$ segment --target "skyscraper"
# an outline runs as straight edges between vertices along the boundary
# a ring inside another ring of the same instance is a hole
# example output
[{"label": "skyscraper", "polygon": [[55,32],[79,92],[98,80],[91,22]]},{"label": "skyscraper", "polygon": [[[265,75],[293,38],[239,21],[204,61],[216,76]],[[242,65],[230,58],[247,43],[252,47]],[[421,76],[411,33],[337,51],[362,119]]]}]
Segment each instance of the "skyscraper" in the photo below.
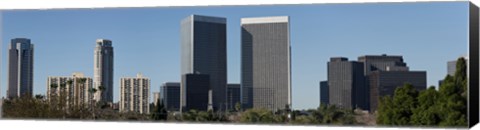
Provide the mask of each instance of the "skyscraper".
[{"label": "skyscraper", "polygon": [[47,80],[47,95],[46,95],[48,100],[50,101],[54,98],[58,98],[62,97],[66,99],[66,102],[67,106],[72,106],[89,105],[90,101],[93,100],[93,93],[90,93],[89,89],[93,88],[92,81],[93,80],[89,77],[85,77],[83,73],[73,73],[72,76],[49,76]]},{"label": "skyscraper", "polygon": [[167,82],[163,84],[162,85],[160,89],[161,89],[161,98],[163,101],[165,108],[169,111],[179,111],[180,105],[180,87],[181,87],[179,82]]},{"label": "skyscraper", "polygon": [[95,100],[98,101],[113,102],[113,84],[114,58],[114,53],[112,45],[112,41],[104,39],[98,39],[96,42],[96,47],[94,51],[94,88],[101,92],[95,94]]},{"label": "skyscraper", "polygon": [[332,57],[328,63],[328,70],[329,104],[330,104],[345,108],[351,108],[353,109],[358,108],[367,109],[367,92],[368,90],[365,83],[364,70],[364,64],[360,62],[352,61],[348,61],[348,59],[343,57]]},{"label": "skyscraper", "polygon": [[209,75],[210,79],[209,98],[209,102],[214,110],[221,110],[225,109],[226,105],[227,70],[226,45],[226,19],[224,18],[207,16],[191,15],[181,21],[181,75],[197,73]]},{"label": "skyscraper", "polygon": [[324,104],[325,105],[329,104],[329,92],[328,81],[321,81],[320,84],[320,104]]},{"label": "skyscraper", "polygon": [[146,77],[145,77],[141,74],[137,74],[137,76],[135,77],[125,77],[120,79],[120,97],[119,108],[120,112],[132,111],[135,112],[147,114],[150,112],[149,102],[150,96],[149,98],[150,88],[150,79]]},{"label": "skyscraper", "polygon": [[240,102],[241,98],[241,92],[240,88],[241,90],[240,84],[228,84],[227,87],[227,104],[229,109],[231,110],[235,110],[237,103],[242,103]]},{"label": "skyscraper", "polygon": [[286,105],[291,108],[291,62],[289,20],[289,16],[276,16],[274,17],[267,17],[245,18],[241,18],[241,45],[242,49],[241,54],[242,58],[241,75],[241,79],[242,91],[245,90],[252,89],[252,98],[248,98],[248,93],[242,92],[243,98],[248,100],[242,101],[245,104],[250,104],[255,108],[266,108],[272,110],[283,109]]},{"label": "skyscraper", "polygon": [[181,97],[180,112],[184,112],[188,111],[192,109],[196,110],[205,111],[209,109],[209,103],[211,99],[210,97],[209,99],[209,93],[210,83],[209,75],[205,74],[184,74],[186,75],[182,75],[181,88]]},{"label": "skyscraper", "polygon": [[33,78],[34,50],[34,46],[29,39],[23,38],[16,38],[11,40],[8,56],[9,57],[8,66],[8,85],[7,98],[14,98],[23,96],[27,94],[32,97],[33,91]]}]

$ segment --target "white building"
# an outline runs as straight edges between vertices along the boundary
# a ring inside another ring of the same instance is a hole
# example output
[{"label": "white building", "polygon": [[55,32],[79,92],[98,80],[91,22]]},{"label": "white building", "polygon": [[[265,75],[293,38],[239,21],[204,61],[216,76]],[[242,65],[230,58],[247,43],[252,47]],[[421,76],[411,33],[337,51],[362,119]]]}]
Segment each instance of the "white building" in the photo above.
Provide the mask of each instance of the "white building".
[{"label": "white building", "polygon": [[83,105],[88,105],[93,98],[93,94],[95,94],[90,90],[93,88],[92,83],[92,78],[88,77],[85,77],[83,73],[73,73],[71,77],[65,76],[49,76],[47,80],[47,98],[50,102],[53,98],[53,97],[57,97],[57,99],[64,98],[66,99],[66,104],[69,106],[76,105],[74,106]]},{"label": "white building", "polygon": [[272,110],[283,109],[287,104],[290,108],[292,103],[291,88],[291,58],[290,35],[290,23],[289,16],[273,16],[269,17],[241,18],[241,49],[241,90],[242,96],[241,101],[244,105],[244,108],[266,108]]},{"label": "white building", "polygon": [[120,101],[119,108],[120,112],[124,112],[131,111],[140,113],[144,114],[148,114],[149,112],[149,103],[150,83],[150,79],[146,77],[145,76],[144,78],[142,74],[137,74],[137,77],[125,77],[120,79]]}]

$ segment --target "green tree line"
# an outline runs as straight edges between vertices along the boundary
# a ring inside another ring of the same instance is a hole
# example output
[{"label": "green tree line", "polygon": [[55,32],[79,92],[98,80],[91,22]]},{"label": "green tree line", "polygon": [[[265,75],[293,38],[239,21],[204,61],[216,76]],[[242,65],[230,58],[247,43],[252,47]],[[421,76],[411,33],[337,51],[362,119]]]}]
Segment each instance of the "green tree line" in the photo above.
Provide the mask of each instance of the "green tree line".
[{"label": "green tree line", "polygon": [[432,86],[425,90],[418,92],[411,84],[406,84],[402,87],[396,89],[393,97],[388,96],[382,97],[379,104],[377,120],[377,124],[382,125],[407,126],[428,126],[451,127],[466,127],[467,125],[467,71],[466,60],[463,58],[458,58],[456,65],[456,70],[454,76],[447,75],[444,79],[438,91]]}]

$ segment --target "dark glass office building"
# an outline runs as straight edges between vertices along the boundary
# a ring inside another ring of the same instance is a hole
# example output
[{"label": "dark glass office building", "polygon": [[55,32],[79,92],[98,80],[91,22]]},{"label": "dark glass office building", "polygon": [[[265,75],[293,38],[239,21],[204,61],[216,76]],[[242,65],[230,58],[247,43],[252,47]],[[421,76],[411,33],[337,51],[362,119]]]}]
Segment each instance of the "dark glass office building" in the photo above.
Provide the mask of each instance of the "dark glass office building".
[{"label": "dark glass office building", "polygon": [[[256,108],[264,108],[272,110],[283,109],[287,106],[291,107],[291,76],[290,45],[289,16],[276,16],[274,17],[267,17],[245,18],[241,18],[241,58],[242,62],[241,71],[241,76],[242,94],[243,98],[242,103],[246,106],[250,106]],[[251,93],[249,92],[251,88]]]},{"label": "dark glass office building", "polygon": [[22,38],[14,38],[16,39],[11,39],[11,41],[8,56],[8,83],[7,98],[13,98],[20,97],[26,95],[33,96],[33,77],[34,49],[34,45],[32,44],[30,39]]},{"label": "dark glass office building", "polygon": [[209,100],[214,110],[221,110],[226,108],[227,67],[226,38],[226,18],[196,15],[191,15],[181,21],[181,75],[192,73],[207,74],[210,76],[210,86],[207,90],[211,91],[209,96],[210,100]]},{"label": "dark glass office building", "polygon": [[320,84],[320,93],[319,91],[320,97],[320,104],[328,105],[329,103],[329,92],[328,81],[321,81]]},{"label": "dark glass office building", "polygon": [[181,106],[180,110],[181,112],[185,112],[192,109],[203,111],[204,111],[208,110],[209,106],[209,95],[210,81],[209,75],[205,74],[186,74],[182,76],[181,89]]},{"label": "dark glass office building", "polygon": [[235,110],[235,107],[237,103],[241,103],[240,101],[241,99],[240,84],[228,84],[227,87],[227,104],[229,109],[231,110]]},{"label": "dark glass office building", "polygon": [[169,111],[179,111],[180,105],[180,83],[178,82],[165,82],[161,87],[161,99],[162,99],[166,109]]},{"label": "dark glass office building", "polygon": [[[371,88],[368,78],[369,74],[370,74],[375,71],[408,71],[409,69],[402,56],[382,54],[383,55],[366,55],[358,57],[358,61],[363,63],[364,65],[364,74],[366,79],[365,81],[367,88],[365,94],[366,95],[373,95],[369,93]],[[367,104],[366,103],[367,108],[366,109],[370,110],[370,106],[371,96],[366,96]]]},{"label": "dark glass office building", "polygon": [[352,61],[348,61],[348,59],[343,57],[334,57],[329,60],[331,61],[327,63],[328,69],[329,104],[344,108],[350,108],[354,109],[356,108],[367,109],[367,95],[366,91],[369,91],[366,87],[364,75],[364,64],[360,62]]},{"label": "dark glass office building", "polygon": [[358,61],[364,63],[364,72],[366,76],[372,72],[377,70],[382,71],[388,71],[386,70],[393,71],[408,71],[408,69],[409,69],[407,65],[404,61],[402,56],[395,56],[383,54],[381,55],[367,55],[358,57]]},{"label": "dark glass office building", "polygon": [[396,88],[401,87],[408,83],[409,84],[410,84],[414,87],[419,91],[427,89],[426,88],[426,72],[424,71],[374,71],[369,75],[370,91],[370,109],[373,113],[377,109],[380,97],[387,96],[393,96]]}]

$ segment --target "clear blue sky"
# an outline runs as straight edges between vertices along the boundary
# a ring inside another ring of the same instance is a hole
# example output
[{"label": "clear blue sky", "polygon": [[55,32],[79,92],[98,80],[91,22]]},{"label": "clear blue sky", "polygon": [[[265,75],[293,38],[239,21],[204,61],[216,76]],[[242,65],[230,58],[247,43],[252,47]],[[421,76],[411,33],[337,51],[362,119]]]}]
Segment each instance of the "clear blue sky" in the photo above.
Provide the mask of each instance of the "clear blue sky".
[{"label": "clear blue sky", "polygon": [[191,14],[227,17],[228,83],[240,83],[240,18],[245,17],[289,15],[291,22],[292,74],[293,108],[298,109],[316,108],[319,104],[319,81],[327,80],[327,62],[330,57],[343,56],[355,61],[359,55],[375,55],[379,54],[402,55],[407,63],[411,70],[427,70],[427,84],[437,86],[439,80],[446,76],[446,62],[466,54],[468,50],[468,2],[434,2],[430,3],[398,3],[364,4],[328,4],[306,5],[258,6],[179,7],[141,8],[79,9],[57,10],[17,10],[3,11],[1,69],[1,94],[6,95],[7,56],[8,44],[12,38],[23,37],[30,38],[35,46],[34,83],[34,94],[45,94],[46,88],[46,81],[48,76],[68,76],[75,72],[84,72],[88,77],[93,77],[93,54],[96,38],[112,39],[115,53],[114,90],[114,100],[119,101],[119,79],[124,76],[131,77],[140,72],[152,79],[152,92],[159,91],[159,86],[164,82],[180,81],[180,31],[180,20]]}]

